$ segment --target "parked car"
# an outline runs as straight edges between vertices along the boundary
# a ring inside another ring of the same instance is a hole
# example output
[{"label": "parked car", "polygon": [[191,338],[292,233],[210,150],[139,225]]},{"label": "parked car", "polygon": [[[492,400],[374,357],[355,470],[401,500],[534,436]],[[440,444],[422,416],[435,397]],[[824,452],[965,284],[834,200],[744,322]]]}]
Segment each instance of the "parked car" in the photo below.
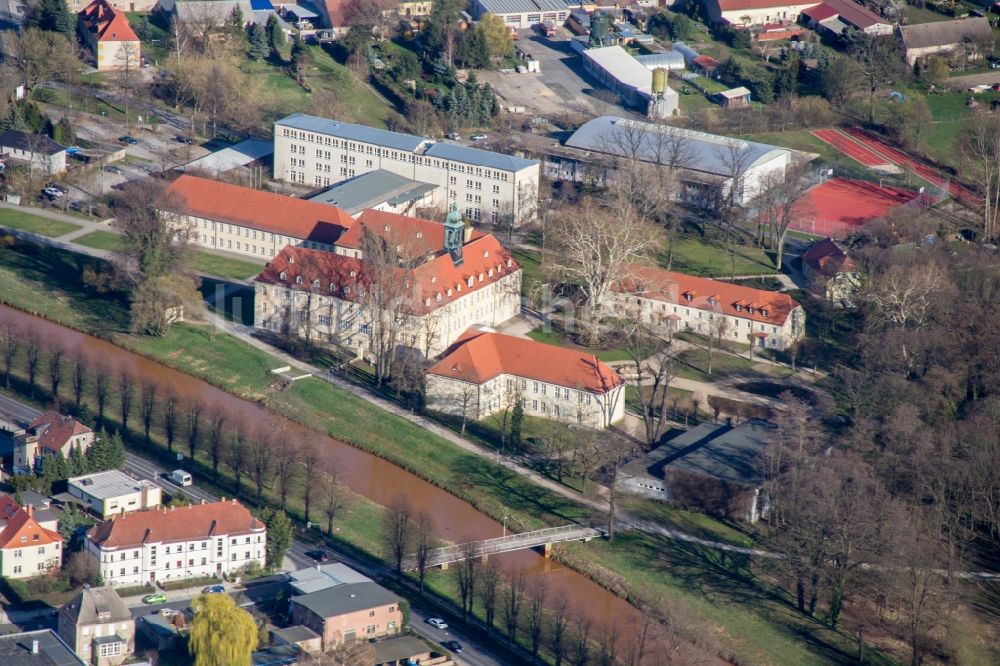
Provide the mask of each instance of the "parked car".
[{"label": "parked car", "polygon": [[176,609],[170,608],[163,608],[158,611],[160,615],[167,618],[178,616],[182,613]]},{"label": "parked car", "polygon": [[147,595],[142,598],[142,602],[145,604],[157,604],[164,603],[168,600],[164,593],[155,593]]},{"label": "parked car", "polygon": [[462,653],[463,649],[461,643],[456,640],[450,640],[442,643],[442,646],[448,650],[455,653]]},{"label": "parked car", "polygon": [[487,135],[483,134],[479,133],[481,134],[476,134],[471,136],[471,140],[474,141],[482,141],[486,139]]},{"label": "parked car", "polygon": [[51,182],[46,185],[47,188],[51,188],[57,190],[63,194],[68,194],[69,190],[65,186],[55,182]]},{"label": "parked car", "polygon": [[187,136],[181,135],[175,135],[175,141],[181,143],[187,144],[189,145],[193,144],[193,140]]},{"label": "parked car", "polygon": [[225,587],[220,584],[215,584],[217,585],[212,585],[205,588],[202,591],[203,594],[214,594],[225,593]]},{"label": "parked car", "polygon": [[133,137],[129,135],[126,135],[119,137],[118,141],[127,145],[134,145],[138,144],[138,140]]},{"label": "parked car", "polygon": [[171,472],[168,478],[174,483],[183,487],[191,486],[193,482],[191,475],[185,471],[179,469]]},{"label": "parked car", "polygon": [[43,188],[43,193],[50,199],[54,199],[59,198],[63,196],[62,192],[54,188],[50,187]]},{"label": "parked car", "polygon": [[431,626],[441,630],[444,630],[448,628],[448,624],[444,620],[439,618],[431,617],[426,620],[426,623]]},{"label": "parked car", "polygon": [[457,141],[461,139],[461,136],[456,132],[451,132],[446,135],[446,139]]},{"label": "parked car", "polygon": [[119,175],[124,175],[124,172],[118,167],[114,165],[106,165],[101,169],[105,172],[114,174]]},{"label": "parked car", "polygon": [[74,200],[69,203],[69,208],[76,211],[81,212],[89,210],[89,205],[87,201],[81,200]]},{"label": "parked car", "polygon": [[305,555],[310,558],[317,562],[326,562],[330,560],[330,555],[326,551],[320,550],[312,550],[306,552]]}]

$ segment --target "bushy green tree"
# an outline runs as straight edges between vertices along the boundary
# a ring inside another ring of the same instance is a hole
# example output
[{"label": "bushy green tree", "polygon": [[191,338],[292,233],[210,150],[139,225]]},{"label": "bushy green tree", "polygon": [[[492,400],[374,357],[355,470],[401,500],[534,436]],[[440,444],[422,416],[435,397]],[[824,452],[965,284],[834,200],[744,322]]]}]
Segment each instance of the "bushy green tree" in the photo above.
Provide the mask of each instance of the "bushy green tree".
[{"label": "bushy green tree", "polygon": [[47,456],[43,459],[41,479],[49,486],[56,481],[65,479],[70,476],[70,467],[68,462],[60,450],[56,455]]},{"label": "bushy green tree", "polygon": [[246,37],[245,26],[246,20],[238,4],[231,11],[226,20],[225,30],[232,45],[238,51],[244,47]]},{"label": "bushy green tree", "polygon": [[72,446],[70,457],[68,461],[68,476],[76,476],[86,474],[91,471],[88,460],[79,445]]},{"label": "bushy green tree", "polygon": [[224,594],[208,594],[195,599],[192,606],[195,613],[191,625],[188,646],[190,652],[194,657],[194,666],[228,666],[250,663],[252,652],[256,646],[258,637],[256,624],[250,614],[238,607],[231,596]]},{"label": "bushy green tree", "polygon": [[125,463],[125,452],[123,443],[118,433],[109,434],[103,430],[98,433],[97,438],[86,454],[89,468],[94,471],[101,471],[111,469],[121,469]]},{"label": "bushy green tree", "polygon": [[75,133],[71,121],[64,115],[53,125],[52,129],[51,138],[55,141],[65,146],[69,146],[75,143]]},{"label": "bushy green tree", "polygon": [[516,448],[520,446],[521,442],[524,417],[524,408],[521,400],[517,400],[512,411],[510,429],[510,442],[512,447]]},{"label": "bushy green tree", "polygon": [[280,58],[282,49],[286,46],[286,38],[283,30],[276,16],[273,13],[269,15],[265,28],[267,35],[269,47],[276,58]]},{"label": "bushy green tree", "polygon": [[261,519],[267,527],[266,563],[268,567],[275,568],[281,566],[285,553],[291,545],[294,537],[294,526],[287,514],[283,511],[272,509],[268,509],[261,514]]},{"label": "bushy green tree", "polygon": [[72,39],[76,26],[76,17],[69,12],[68,3],[63,0],[41,0],[36,12],[33,22],[40,29],[52,32],[58,32]]}]

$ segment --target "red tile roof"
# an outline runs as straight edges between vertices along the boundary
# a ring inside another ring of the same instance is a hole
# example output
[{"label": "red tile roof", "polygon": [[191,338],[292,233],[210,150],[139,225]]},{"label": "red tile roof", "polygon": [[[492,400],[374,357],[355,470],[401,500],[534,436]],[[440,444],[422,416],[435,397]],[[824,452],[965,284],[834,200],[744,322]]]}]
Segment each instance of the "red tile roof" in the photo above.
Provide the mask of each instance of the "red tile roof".
[{"label": "red tile roof", "polygon": [[96,41],[103,42],[140,42],[139,38],[132,29],[124,13],[120,10],[114,8],[105,0],[94,0],[92,3],[79,12],[85,28],[95,36]]},{"label": "red tile roof", "polygon": [[801,13],[817,22],[823,21],[838,15],[838,11],[826,3],[804,9]]},{"label": "red tile roof", "polygon": [[325,0],[324,5],[327,16],[331,24],[330,28],[336,28],[345,27],[347,22],[347,9],[349,4],[349,0]]},{"label": "red tile roof", "polygon": [[890,22],[874,12],[852,0],[824,0],[822,4],[828,7],[838,15],[841,21],[854,26],[859,29],[865,29],[878,24],[887,24]]},{"label": "red tile roof", "polygon": [[360,249],[364,228],[385,239],[404,246],[404,253],[415,257],[435,253],[443,248],[444,240],[444,225],[438,222],[372,209],[367,209],[358,217],[356,223],[335,243],[339,247],[350,249]]},{"label": "red tile roof", "polygon": [[346,212],[336,206],[311,202],[279,194],[239,186],[189,175],[182,175],[167,188],[167,201],[163,207],[172,211],[243,226],[262,231],[323,243],[332,244],[348,229],[354,225],[354,219]]},{"label": "red tile roof", "polygon": [[17,548],[22,548],[63,542],[62,537],[56,532],[44,528],[34,519],[31,505],[26,509],[21,509],[11,516],[0,534],[0,549]]},{"label": "red tile roof", "polygon": [[19,511],[23,508],[16,502],[12,496],[8,494],[0,495],[0,522],[7,522]]},{"label": "red tile roof", "polygon": [[[473,238],[463,246],[463,264],[455,266],[451,256],[443,252],[412,269],[413,289],[407,309],[410,314],[419,315],[435,310],[491,284],[521,268],[494,236],[487,234]],[[334,296],[342,300],[356,301],[358,289],[372,283],[365,261],[329,252],[287,246],[273,259],[255,281],[305,291],[312,289],[313,282],[318,281],[318,294]],[[406,280],[407,276],[403,269],[398,269],[399,280]],[[295,281],[300,275],[302,279],[301,285]]]},{"label": "red tile roof", "polygon": [[86,537],[99,548],[126,548],[137,547],[147,543],[167,543],[205,539],[218,536],[245,535],[262,532],[266,529],[263,523],[251,515],[247,508],[235,500],[218,502],[134,513],[116,516],[89,529]]},{"label": "red tile roof", "polygon": [[727,315],[780,326],[784,324],[788,316],[799,304],[787,294],[743,286],[733,283],[692,276],[651,267],[631,266],[628,272],[629,276],[613,287],[615,291],[640,295],[647,298],[709,311],[719,312]]},{"label": "red tile roof", "polygon": [[832,275],[839,272],[851,272],[856,270],[856,264],[840,246],[830,238],[826,238],[812,245],[802,256],[802,260],[813,269],[825,275]]},{"label": "red tile roof", "polygon": [[456,342],[442,359],[428,370],[429,374],[480,384],[504,373],[561,386],[602,394],[621,384],[622,380],[613,370],[590,353],[497,333],[490,333],[470,329]]},{"label": "red tile roof", "polygon": [[94,432],[90,428],[69,416],[62,415],[54,411],[49,411],[40,416],[29,424],[28,430],[38,436],[40,445],[54,452],[62,450],[71,438]]},{"label": "red tile roof", "polygon": [[711,71],[720,66],[721,64],[718,60],[708,55],[699,55],[693,59],[694,63],[703,69]]}]

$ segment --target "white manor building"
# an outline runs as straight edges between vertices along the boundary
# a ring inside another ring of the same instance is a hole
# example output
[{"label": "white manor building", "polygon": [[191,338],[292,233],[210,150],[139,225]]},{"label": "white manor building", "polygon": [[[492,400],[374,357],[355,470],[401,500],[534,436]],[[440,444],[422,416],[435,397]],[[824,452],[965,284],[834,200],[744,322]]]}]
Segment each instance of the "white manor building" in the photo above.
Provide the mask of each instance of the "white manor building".
[{"label": "white manor building", "polygon": [[115,517],[93,527],[87,532],[86,551],[93,562],[97,564],[106,585],[129,586],[189,578],[226,575],[238,572],[250,564],[264,565],[266,549],[266,526],[234,499],[211,503],[128,514]]},{"label": "white manor building", "polygon": [[627,277],[614,286],[605,307],[609,313],[631,315],[659,327],[666,332],[688,331],[755,346],[783,350],[803,338],[805,333],[805,313],[803,308],[787,294],[742,286],[734,283],[698,277],[651,267],[631,266]]},{"label": "white manor building", "polygon": [[[444,224],[368,209],[329,252],[290,247],[283,249],[255,280],[255,327],[294,335],[352,350],[360,358],[374,359],[378,349],[378,330],[373,331],[374,315],[365,299],[380,280],[394,283],[381,288],[401,300],[399,323],[385,324],[399,330],[396,344],[416,349],[429,358],[442,352],[471,325],[497,326],[520,312],[521,267],[493,235],[480,233],[465,225],[455,210]],[[392,271],[372,264],[364,258],[362,238],[366,229],[396,250],[411,268],[397,267]],[[382,312],[383,321],[397,314]]]},{"label": "white manor building", "polygon": [[510,216],[518,223],[532,218],[536,212],[539,186],[539,162],[457,144],[297,113],[276,121],[274,129],[274,177],[279,180],[317,187],[326,187],[380,169],[417,181],[437,186],[433,194],[433,205],[445,211],[456,205],[468,219],[498,222]]},{"label": "white manor building", "polygon": [[476,421],[505,409],[510,409],[520,400],[525,414],[602,429],[624,418],[624,384],[616,372],[591,354],[503,334],[469,329],[446,355],[427,371],[426,392],[428,409]]}]

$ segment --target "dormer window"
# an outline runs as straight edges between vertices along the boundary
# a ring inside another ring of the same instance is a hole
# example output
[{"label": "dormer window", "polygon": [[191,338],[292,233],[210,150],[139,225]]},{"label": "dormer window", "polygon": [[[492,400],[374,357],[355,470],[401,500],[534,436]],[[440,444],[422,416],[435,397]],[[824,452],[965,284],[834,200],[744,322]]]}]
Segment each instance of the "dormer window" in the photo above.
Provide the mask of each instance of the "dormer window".
[{"label": "dormer window", "polygon": [[334,292],[336,292],[336,284],[332,282],[329,285],[329,291]]},{"label": "dormer window", "polygon": [[435,300],[438,302],[440,302],[442,297],[440,292],[437,292],[435,295]]},{"label": "dormer window", "polygon": [[684,295],[686,301],[691,302],[693,301],[694,295],[690,292],[686,292]]},{"label": "dormer window", "polygon": [[425,306],[428,306],[428,308],[431,304],[431,300],[429,297],[425,299]]},{"label": "dormer window", "polygon": [[747,309],[747,313],[752,315],[754,312],[754,306],[752,305],[748,305],[746,309]]},{"label": "dormer window", "polygon": [[314,279],[312,285],[313,289],[319,289],[320,285],[320,281],[318,279]]},{"label": "dormer window", "polygon": [[482,282],[484,278],[483,272],[482,274],[481,271],[478,275],[478,281]]},{"label": "dormer window", "polygon": [[485,250],[483,255],[485,259],[486,258],[489,258],[489,251],[487,250]]},{"label": "dormer window", "polygon": [[289,256],[288,261],[289,264],[293,264],[295,263],[295,259],[294,256]]},{"label": "dormer window", "polygon": [[446,296],[451,297],[453,293],[452,289],[448,288],[446,292]]},{"label": "dormer window", "polygon": [[350,287],[348,286],[344,286],[343,289],[343,293],[345,294],[349,294],[350,292]]},{"label": "dormer window", "polygon": [[436,276],[432,276],[431,281],[432,284],[436,283],[437,279]]},{"label": "dormer window", "polygon": [[506,262],[506,267],[512,267],[512,261],[509,257]]},{"label": "dormer window", "polygon": [[768,314],[767,309],[765,308],[761,308],[760,311],[760,315],[765,318],[767,318]]},{"label": "dormer window", "polygon": [[400,244],[399,243],[396,247],[396,251],[397,253],[401,253],[403,248],[404,247]]},{"label": "dormer window", "polygon": [[390,230],[390,225],[386,224],[384,227],[384,231],[386,232],[389,232]]},{"label": "dormer window", "polygon": [[737,302],[734,306],[734,307],[737,312],[741,312],[742,310],[742,305],[738,303]]},{"label": "dormer window", "polygon": [[494,271],[491,267],[488,272],[488,277],[492,278],[494,274]]},{"label": "dormer window", "polygon": [[301,275],[300,276],[296,276],[295,281],[296,284],[302,284],[303,281]]},{"label": "dormer window", "polygon": [[421,239],[423,238],[423,233],[418,231],[416,234],[416,238]]},{"label": "dormer window", "polygon": [[349,274],[352,278],[356,277],[356,272],[355,270],[351,270]]},{"label": "dormer window", "polygon": [[471,288],[474,284],[474,279],[471,275],[467,280],[467,286]]},{"label": "dormer window", "polygon": [[287,275],[285,272],[281,272],[280,275],[280,279],[283,281],[287,281]]}]

